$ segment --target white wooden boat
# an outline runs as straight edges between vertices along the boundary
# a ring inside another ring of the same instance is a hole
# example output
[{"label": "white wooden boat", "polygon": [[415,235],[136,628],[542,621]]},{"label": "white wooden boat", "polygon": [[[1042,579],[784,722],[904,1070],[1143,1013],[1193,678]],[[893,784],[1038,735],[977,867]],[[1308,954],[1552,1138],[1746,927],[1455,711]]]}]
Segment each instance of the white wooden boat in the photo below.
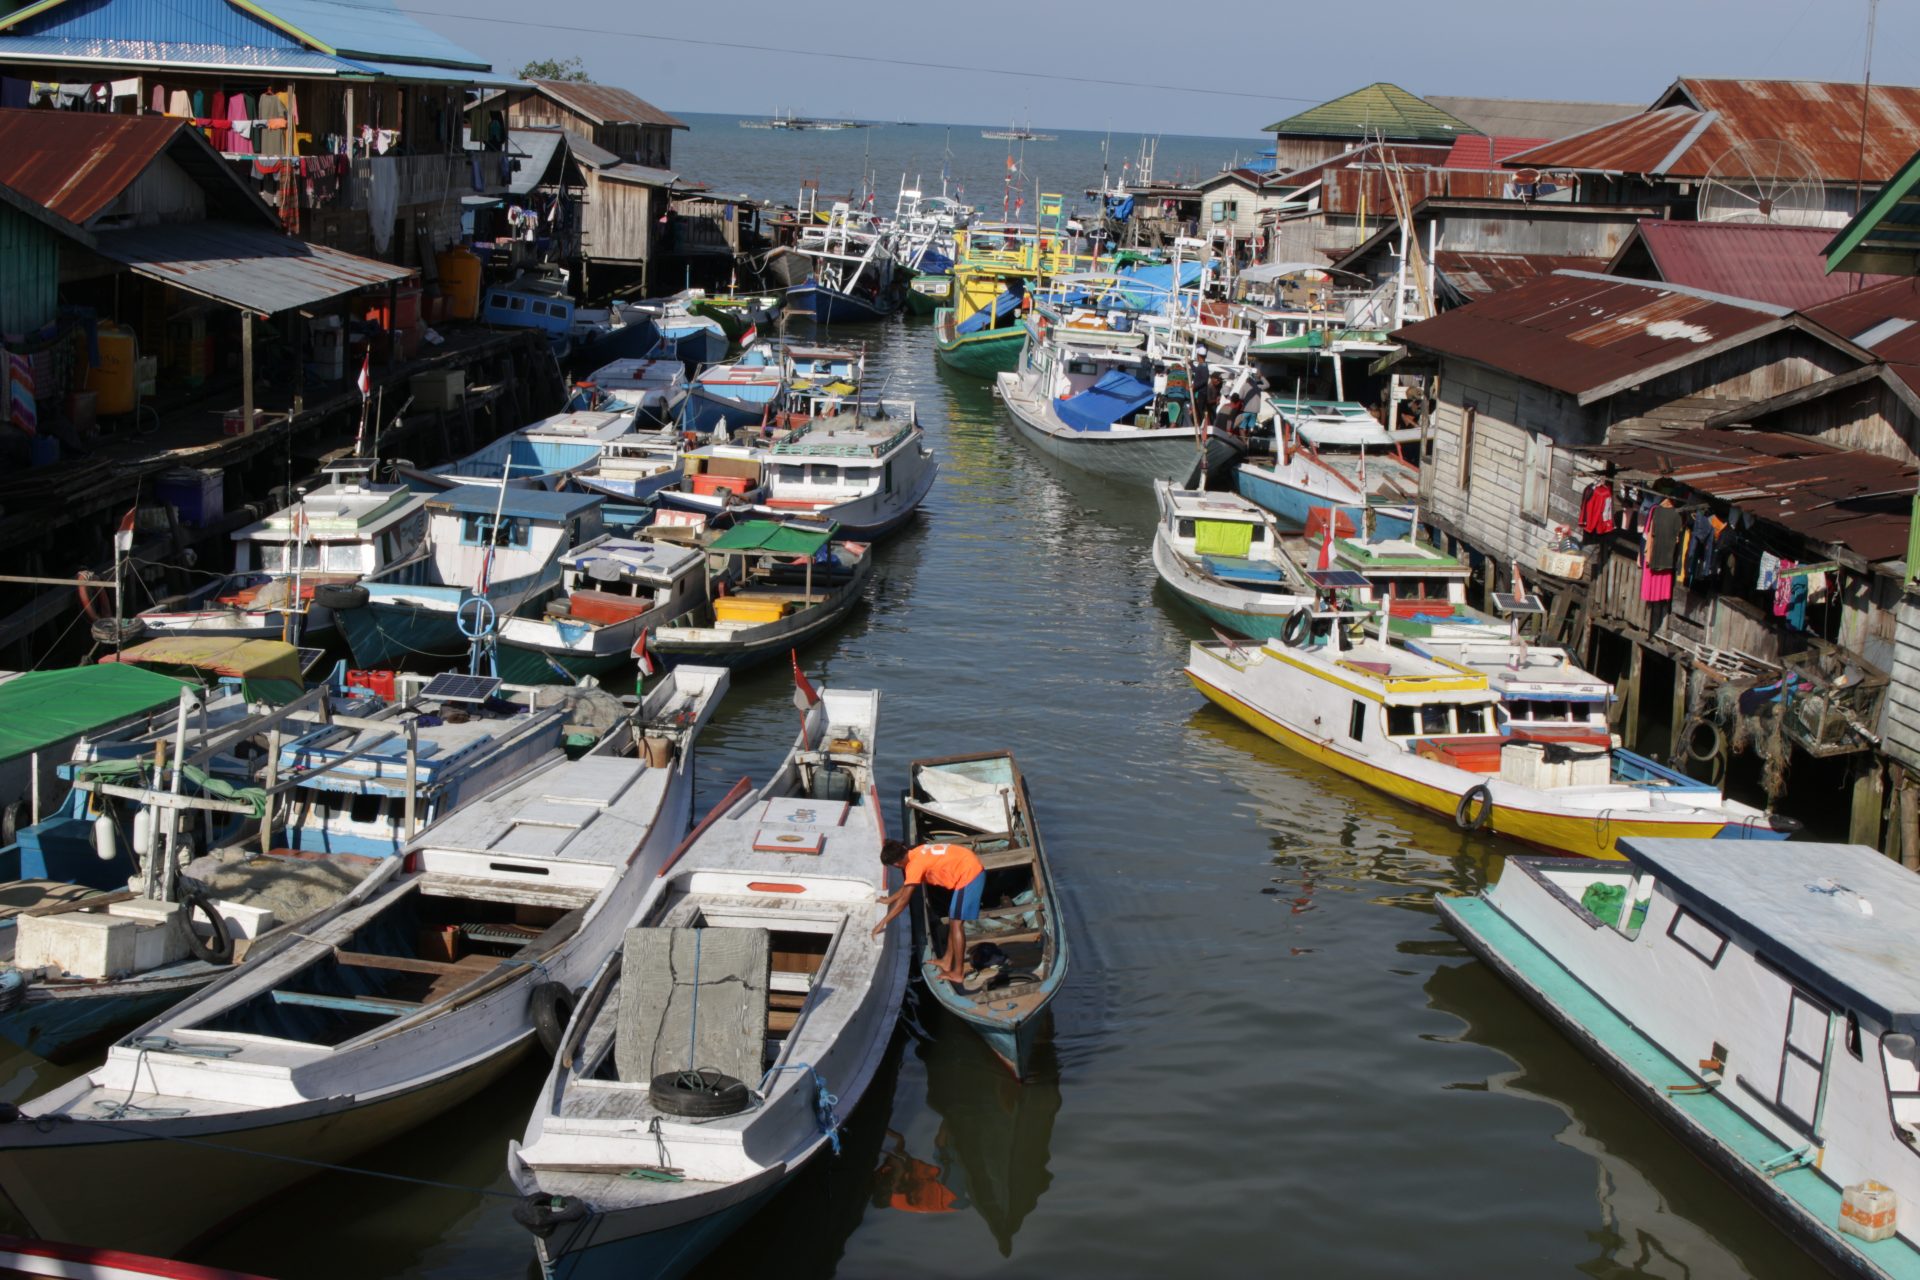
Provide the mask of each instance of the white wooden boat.
[{"label": "white wooden boat", "polygon": [[708,601],[707,556],[699,549],[675,542],[607,536],[563,554],[561,588],[540,615],[515,615],[500,621],[497,660],[502,677],[530,684],[574,681],[585,676],[600,676],[631,662],[635,644],[648,630],[672,624]]},{"label": "white wooden boat", "polygon": [[1606,735],[1503,733],[1496,723],[1497,696],[1484,673],[1354,634],[1353,625],[1366,614],[1305,614],[1294,644],[1272,639],[1261,645],[1193,644],[1185,674],[1210,701],[1296,752],[1411,804],[1450,817],[1464,830],[1487,830],[1538,847],[1592,857],[1620,857],[1619,841],[1639,835],[1753,840],[1783,840],[1794,825],[1722,796],[1716,788],[1625,750],[1611,747]]},{"label": "white wooden boat", "polygon": [[375,483],[371,459],[344,459],[326,468],[327,480],[284,509],[233,532],[235,571],[184,596],[163,600],[137,616],[147,634],[213,634],[232,637],[313,638],[334,630],[333,606],[346,588],[417,551],[426,533],[425,497],[400,484]]},{"label": "white wooden boat", "polygon": [[1417,449],[1419,433],[1387,429],[1356,403],[1263,397],[1262,420],[1273,436],[1273,456],[1244,459],[1236,470],[1236,489],[1294,526],[1314,527],[1333,517],[1341,533],[1356,533],[1362,507],[1372,507],[1366,522],[1380,535],[1406,536],[1410,533],[1412,509],[1418,498],[1418,464],[1403,455],[1409,445]]},{"label": "white wooden boat", "polygon": [[503,484],[516,489],[559,489],[574,475],[593,466],[610,443],[627,434],[632,427],[632,414],[619,412],[567,411],[510,432],[464,458],[432,468],[421,468],[402,462],[395,465],[402,476],[431,488],[497,487]]},{"label": "white wooden boat", "polygon": [[816,397],[805,422],[773,443],[765,459],[766,494],[754,511],[777,518],[797,518],[835,523],[845,537],[872,541],[899,529],[913,516],[936,480],[939,466],[918,423],[916,405],[910,400],[879,400],[853,403],[828,414]]},{"label": "white wooden boat", "polygon": [[1159,511],[1152,551],[1153,563],[1161,581],[1198,615],[1240,634],[1259,640],[1276,638],[1299,609],[1313,607],[1320,593],[1301,568],[1282,550],[1277,526],[1266,511],[1236,494],[1178,488],[1171,481],[1155,480],[1154,489]]},{"label": "white wooden boat", "polygon": [[[509,1174],[528,1202],[516,1216],[534,1232],[543,1273],[554,1280],[681,1276],[829,1144],[837,1148],[837,1125],[857,1106],[885,1056],[907,980],[907,920],[874,935],[888,878],[879,855],[885,829],[873,775],[878,693],[827,689],[807,711],[795,747],[767,785],[749,792],[744,778],[701,823],[581,1002],[521,1142],[509,1150]],[[714,1068],[741,1085],[689,1095],[674,1077],[700,1067]]]},{"label": "white wooden boat", "polygon": [[569,410],[626,413],[632,431],[678,429],[690,390],[684,364],[679,359],[635,357],[612,361],[575,384],[568,406]]},{"label": "white wooden boat", "polygon": [[861,599],[873,565],[871,549],[866,543],[835,541],[832,526],[752,520],[727,529],[707,546],[713,561],[725,566],[710,603],[682,622],[660,628],[649,636],[651,650],[665,659],[735,667],[746,666],[783,654],[826,633],[846,618]]},{"label": "white wooden boat", "polygon": [[689,821],[694,742],[727,684],[725,672],[684,668],[655,686],[635,716],[639,755],[613,755],[611,737],[584,759],[553,761],[465,807],[409,843],[403,858],[385,860],[359,891],[214,986],[118,1042],[99,1068],[21,1106],[24,1122],[0,1128],[0,1187],[37,1232],[146,1251],[174,1252],[221,1221],[314,1172],[305,1161],[343,1162],[466,1099],[502,1074],[535,1042],[537,1017],[558,1031],[561,1010],[617,943]]},{"label": "white wooden boat", "polygon": [[[1437,898],[1441,915],[1472,951],[1560,1029],[1714,1172],[1747,1195],[1768,1218],[1836,1275],[1894,1278],[1920,1275],[1913,1215],[1920,1198],[1920,1048],[1920,950],[1911,925],[1920,912],[1920,880],[1874,848],[1833,844],[1733,846],[1721,841],[1634,838],[1623,842],[1626,865],[1533,857],[1509,858],[1499,881],[1476,896]],[[1869,1181],[1888,1189],[1885,1239],[1868,1239],[1846,1231],[1846,1189]]]}]

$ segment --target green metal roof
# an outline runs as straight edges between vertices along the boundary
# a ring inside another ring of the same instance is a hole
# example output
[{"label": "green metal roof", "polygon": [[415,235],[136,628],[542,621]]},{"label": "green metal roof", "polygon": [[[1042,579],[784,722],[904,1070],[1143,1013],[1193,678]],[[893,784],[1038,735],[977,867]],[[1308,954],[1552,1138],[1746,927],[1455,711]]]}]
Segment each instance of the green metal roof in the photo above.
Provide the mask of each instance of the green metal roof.
[{"label": "green metal roof", "polygon": [[1329,137],[1361,141],[1382,135],[1388,141],[1450,143],[1461,135],[1478,135],[1481,131],[1394,84],[1378,82],[1265,127],[1265,131],[1283,136]]},{"label": "green metal roof", "polygon": [[1827,246],[1826,272],[1850,272],[1907,276],[1920,275],[1920,190],[1920,153],[1915,154]]},{"label": "green metal roof", "polygon": [[102,729],[177,701],[183,686],[180,681],[130,665],[110,663],[73,668],[24,673],[0,685],[0,759],[13,759],[81,734]]},{"label": "green metal roof", "polygon": [[811,555],[830,540],[831,531],[803,528],[774,521],[756,520],[737,525],[710,544],[710,550],[737,553],[763,553],[785,555]]}]

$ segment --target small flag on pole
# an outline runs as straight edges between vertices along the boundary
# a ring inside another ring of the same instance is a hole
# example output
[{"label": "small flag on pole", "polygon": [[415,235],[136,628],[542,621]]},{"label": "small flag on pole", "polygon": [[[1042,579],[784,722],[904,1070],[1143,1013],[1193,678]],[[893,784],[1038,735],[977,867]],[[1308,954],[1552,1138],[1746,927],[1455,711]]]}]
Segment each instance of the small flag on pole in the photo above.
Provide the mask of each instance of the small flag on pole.
[{"label": "small flag on pole", "polygon": [[1527,593],[1517,560],[1511,562],[1512,567],[1511,584],[1511,589],[1514,600],[1517,604],[1527,599]]},{"label": "small flag on pole", "polygon": [[136,515],[137,508],[132,508],[124,515],[118,524],[114,538],[114,546],[117,554],[124,555],[129,554],[133,546]]},{"label": "small flag on pole", "polygon": [[363,359],[363,366],[356,381],[356,385],[363,401],[369,397],[371,388],[370,379],[370,351]]},{"label": "small flag on pole", "polygon": [[1329,571],[1332,567],[1332,556],[1331,547],[1333,522],[1337,517],[1337,512],[1330,507],[1327,511],[1327,521],[1323,529],[1323,536],[1316,567],[1320,571]]},{"label": "small flag on pole", "polygon": [[803,713],[819,703],[818,694],[806,678],[798,664],[797,651],[790,651],[796,689],[795,696],[795,706]]},{"label": "small flag on pole", "polygon": [[636,661],[642,674],[647,677],[653,676],[657,671],[648,647],[648,628],[642,628],[631,649],[631,655]]},{"label": "small flag on pole", "polygon": [[740,341],[743,349],[752,345],[758,339],[757,323],[749,325],[748,329],[743,333]]}]

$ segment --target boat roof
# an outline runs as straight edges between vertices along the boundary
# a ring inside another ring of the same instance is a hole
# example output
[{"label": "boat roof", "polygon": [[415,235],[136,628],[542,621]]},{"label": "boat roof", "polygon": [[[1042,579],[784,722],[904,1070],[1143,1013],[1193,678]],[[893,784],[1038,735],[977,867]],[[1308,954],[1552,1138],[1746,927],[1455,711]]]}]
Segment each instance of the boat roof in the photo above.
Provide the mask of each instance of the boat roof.
[{"label": "boat roof", "polygon": [[851,349],[816,346],[789,346],[784,350],[788,358],[796,360],[856,361],[859,357],[857,352]]},{"label": "boat roof", "polygon": [[1610,702],[1612,686],[1573,663],[1565,649],[1550,645],[1516,645],[1503,633],[1485,638],[1428,637],[1408,638],[1404,644],[1415,652],[1486,673],[1492,686],[1507,700]]},{"label": "boat roof", "polygon": [[1169,487],[1165,492],[1170,508],[1176,517],[1266,524],[1272,519],[1264,510],[1239,494],[1229,492],[1188,490]]},{"label": "boat roof", "polygon": [[[868,459],[878,457],[898,447],[913,432],[915,424],[911,414],[901,417],[879,417],[868,414],[856,415],[844,412],[831,417],[815,418],[789,438],[775,444],[771,451],[775,458],[795,457]],[[875,402],[867,402],[865,407],[870,410],[877,408]]]},{"label": "boat roof", "polygon": [[619,538],[607,538],[569,552],[561,558],[565,568],[584,572],[593,578],[595,564],[609,565],[614,577],[640,576],[651,580],[668,581],[702,565],[704,557],[700,551],[678,544]]},{"label": "boat roof", "polygon": [[293,529],[296,512],[305,517],[305,538],[314,541],[354,540],[372,533],[405,517],[424,503],[424,497],[403,485],[368,485],[356,483],[326,483],[309,492],[302,500],[234,532],[233,540],[285,541]]},{"label": "boat roof", "polygon": [[[454,708],[431,705],[395,709],[378,727],[357,728],[317,745],[302,740],[282,747],[282,768],[311,768],[353,755],[325,772],[301,779],[300,786],[312,790],[404,795],[407,782],[405,724],[407,717],[415,718],[415,776],[421,785],[429,785],[459,771],[480,750],[519,731],[548,712],[515,708],[507,715],[490,715],[469,704]],[[367,743],[376,744],[362,754],[355,754]]]},{"label": "boat roof", "polygon": [[548,438],[609,440],[624,434],[628,427],[627,414],[587,410],[575,410],[551,416],[529,425],[521,430],[522,436],[528,438]]},{"label": "boat roof", "polygon": [[1335,543],[1337,558],[1358,571],[1373,572],[1391,571],[1397,574],[1430,574],[1465,577],[1470,570],[1461,561],[1425,543],[1419,543],[1407,538],[1386,538],[1363,541],[1356,539],[1340,538]]},{"label": "boat roof", "polygon": [[1617,842],[1626,856],[1665,883],[1686,906],[1726,933],[1739,935],[1767,960],[1823,996],[1909,1032],[1920,1030],[1920,941],[1911,924],[1920,914],[1920,877],[1867,846],[1821,842],[1632,838]]},{"label": "boat roof", "polygon": [[17,758],[59,742],[177,702],[183,683],[177,679],[133,666],[111,663],[24,673],[0,682],[0,760]]},{"label": "boat roof", "polygon": [[617,360],[602,366],[587,377],[584,381],[601,386],[625,383],[640,385],[671,384],[685,379],[685,365],[677,359],[637,357]]},{"label": "boat roof", "polygon": [[209,635],[188,634],[151,639],[122,649],[117,661],[149,667],[166,667],[196,672],[204,675],[252,680],[290,680],[298,687],[302,679],[297,647],[284,642],[265,639],[243,639]]},{"label": "boat roof", "polygon": [[497,510],[505,517],[552,521],[559,521],[600,503],[602,499],[597,495],[574,492],[557,492],[526,488],[507,488],[503,491],[499,486],[461,485],[429,497],[428,507],[465,514],[492,514]]},{"label": "boat roof", "polygon": [[1274,639],[1265,643],[1266,652],[1392,705],[1418,705],[1430,703],[1479,703],[1493,700],[1486,674],[1369,638],[1340,653],[1323,648],[1293,649]]},{"label": "boat roof", "polygon": [[460,807],[411,843],[408,847],[597,864],[622,868],[643,843],[658,814],[672,770],[649,767],[634,757],[589,756],[545,769]]},{"label": "boat roof", "polygon": [[831,539],[833,526],[825,529],[769,520],[751,520],[733,526],[710,544],[708,549],[717,552],[750,553],[758,552],[782,555],[812,555]]}]

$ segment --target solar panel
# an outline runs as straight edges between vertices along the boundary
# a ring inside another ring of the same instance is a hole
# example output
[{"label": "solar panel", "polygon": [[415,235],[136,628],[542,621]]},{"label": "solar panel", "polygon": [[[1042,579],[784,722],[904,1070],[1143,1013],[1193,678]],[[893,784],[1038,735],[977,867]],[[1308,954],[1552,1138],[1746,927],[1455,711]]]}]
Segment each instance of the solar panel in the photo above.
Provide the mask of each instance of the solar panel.
[{"label": "solar panel", "polygon": [[499,677],[470,675],[465,673],[447,672],[435,676],[421,691],[421,697],[447,702],[484,703],[497,691],[503,682]]},{"label": "solar panel", "polygon": [[1495,593],[1493,599],[1496,609],[1503,614],[1516,615],[1536,615],[1545,613],[1546,609],[1537,596],[1518,597],[1505,593]]},{"label": "solar panel", "polygon": [[304,676],[309,673],[326,657],[326,650],[318,647],[301,647],[296,650],[298,667]]},{"label": "solar panel", "polygon": [[1323,589],[1334,590],[1366,587],[1369,579],[1355,570],[1313,570],[1306,573],[1310,580]]}]

